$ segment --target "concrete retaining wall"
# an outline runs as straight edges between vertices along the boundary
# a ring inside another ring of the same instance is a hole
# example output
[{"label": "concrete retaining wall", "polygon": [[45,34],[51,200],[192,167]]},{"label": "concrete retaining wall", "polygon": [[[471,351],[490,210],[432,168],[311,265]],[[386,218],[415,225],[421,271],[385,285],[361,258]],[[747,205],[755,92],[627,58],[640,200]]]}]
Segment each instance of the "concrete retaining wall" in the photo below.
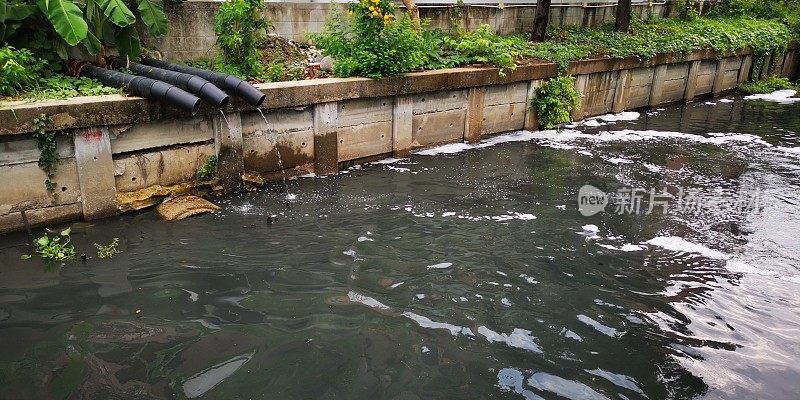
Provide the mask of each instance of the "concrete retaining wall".
[{"label": "concrete retaining wall", "polygon": [[[229,192],[241,189],[244,183],[274,180],[284,174],[336,172],[340,164],[386,156],[407,156],[413,149],[447,142],[480,140],[482,136],[520,129],[537,130],[536,114],[528,106],[542,80],[557,75],[557,65],[548,63],[521,67],[501,78],[495,68],[462,68],[417,73],[379,80],[362,78],[330,79],[265,84],[258,86],[267,96],[263,114],[236,100],[226,109],[226,119],[218,110],[204,108],[194,117],[140,98],[115,95],[36,103],[21,103],[0,110],[0,224],[0,232],[70,220],[99,218],[157,203],[164,196],[199,187],[193,183],[196,172],[210,154],[219,156],[218,181],[198,185],[206,190]],[[576,76],[576,88],[583,93],[582,108],[574,114],[576,118],[694,99],[701,95],[722,93],[761,70],[752,71],[752,55],[747,51],[721,57],[709,51],[698,51],[686,57],[664,54],[646,62],[633,58],[618,60],[603,59],[572,62],[568,72]],[[31,120],[42,113],[51,116],[50,129],[64,132],[58,139],[59,168],[56,176],[58,199],[54,202],[44,185],[45,176],[37,164],[39,152],[31,135]],[[770,68],[787,73],[797,71],[797,49],[792,48]]]},{"label": "concrete retaining wall", "polygon": [[[166,6],[170,30],[163,38],[145,37],[145,43],[149,48],[159,51],[165,59],[181,61],[198,58],[212,58],[216,55],[215,36],[213,26],[220,1],[190,0],[180,4]],[[343,3],[311,2],[268,2],[264,13],[275,25],[275,33],[290,40],[307,41],[306,33],[317,33],[322,30],[326,18],[334,6],[346,10]],[[460,25],[472,31],[483,24],[488,24],[498,33],[504,35],[526,33],[532,31],[535,2],[526,5],[516,4],[504,4],[469,5],[462,7]],[[550,19],[552,25],[573,25],[596,26],[614,21],[615,4],[586,2],[581,3],[576,0],[575,4],[564,4],[552,7]],[[419,2],[422,6],[419,13],[423,19],[429,19],[431,27],[448,29],[455,14],[455,6],[442,4],[430,5]],[[671,1],[648,6],[644,4],[634,4],[631,9],[642,18],[647,18],[649,13],[654,17],[667,17],[675,10]],[[140,32],[146,32],[146,28],[141,27]]]}]

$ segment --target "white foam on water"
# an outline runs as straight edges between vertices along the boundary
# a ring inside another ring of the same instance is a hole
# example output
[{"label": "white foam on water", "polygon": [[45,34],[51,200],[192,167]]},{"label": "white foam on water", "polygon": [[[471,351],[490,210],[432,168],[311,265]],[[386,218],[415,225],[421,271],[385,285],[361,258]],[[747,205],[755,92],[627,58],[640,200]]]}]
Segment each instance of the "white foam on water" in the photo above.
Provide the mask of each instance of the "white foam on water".
[{"label": "white foam on water", "polygon": [[721,103],[732,103],[735,101],[732,99],[723,98],[718,100]]},{"label": "white foam on water", "polygon": [[200,396],[212,389],[224,380],[231,376],[254,356],[255,351],[249,353],[240,355],[213,366],[190,377],[183,383],[182,387],[185,394],[188,398],[195,398]]},{"label": "white foam on water", "polygon": [[421,348],[421,352],[424,354],[429,353],[430,351],[430,349],[426,346],[422,346]]},{"label": "white foam on water", "polygon": [[791,104],[800,101],[800,98],[794,97],[797,93],[795,90],[787,89],[775,91],[767,94],[757,94],[751,95],[744,97],[744,100],[759,100],[773,102],[783,104]]},{"label": "white foam on water", "polygon": [[348,291],[348,299],[353,303],[358,303],[367,306],[371,308],[382,310],[390,310],[390,307],[371,297],[363,295],[359,293],[352,291]]},{"label": "white foam on water", "polygon": [[537,344],[531,331],[519,328],[515,328],[510,334],[500,333],[494,331],[484,326],[480,326],[477,330],[479,334],[485,337],[489,343],[497,342],[504,343],[509,346],[526,350],[536,353],[543,353],[541,347]]},{"label": "white foam on water", "polygon": [[678,252],[697,253],[709,258],[723,260],[729,259],[728,255],[722,252],[708,248],[702,245],[690,242],[680,237],[668,236],[660,236],[649,240],[644,243],[663,248],[669,250]]},{"label": "white foam on water", "polygon": [[410,159],[406,158],[390,158],[392,157],[368,163],[370,165],[384,165],[397,163],[403,161],[407,161]]},{"label": "white foam on water", "polygon": [[444,269],[448,268],[453,265],[453,263],[447,262],[441,262],[443,263],[439,263],[427,266],[426,269],[430,270],[435,269]]},{"label": "white foam on water", "polygon": [[607,249],[620,251],[627,252],[639,251],[644,250],[645,246],[636,245],[628,243],[618,247],[613,245],[607,244],[597,243],[598,246],[602,247]]},{"label": "white foam on water", "polygon": [[367,237],[363,236],[359,236],[357,240],[359,242],[370,241],[374,241],[374,239]]},{"label": "white foam on water", "polygon": [[422,327],[432,329],[443,329],[449,331],[451,335],[456,336],[461,335],[470,336],[474,336],[474,335],[470,328],[466,327],[458,326],[447,323],[433,321],[427,317],[410,312],[403,312],[401,315],[412,320]]},{"label": "white foam on water", "polygon": [[564,328],[563,327],[560,333],[563,337],[569,338],[580,342],[584,341],[582,339],[579,335],[572,331],[568,329]]},{"label": "white foam on water", "polygon": [[642,389],[637,386],[638,382],[634,379],[626,375],[612,373],[598,368],[593,370],[585,370],[585,372],[589,373],[596,376],[601,377],[618,386],[638,393],[646,397]]},{"label": "white foam on water", "polygon": [[391,165],[387,165],[387,168],[390,170],[400,172],[406,173],[404,172],[410,172],[411,170],[410,168],[402,167],[398,167]]},{"label": "white foam on water", "polygon": [[[508,299],[504,297],[505,298],[501,298],[500,302],[505,306],[509,307],[513,305],[513,303]],[[510,284],[509,287],[511,286]]]},{"label": "white foam on water", "polygon": [[620,157],[613,157],[609,158],[604,158],[604,160],[608,162],[616,165],[623,164],[631,164],[635,162],[632,160]]},{"label": "white foam on water", "polygon": [[527,131],[517,131],[511,133],[494,136],[483,140],[477,144],[461,143],[451,143],[415,152],[418,155],[432,156],[442,154],[453,154],[462,152],[466,150],[487,148],[498,144],[512,142],[521,142],[528,141],[534,138],[534,133]]},{"label": "white foam on water", "polygon": [[536,284],[540,282],[535,279],[535,278],[526,274],[520,274],[519,277],[524,279],[527,283],[532,284]]},{"label": "white foam on water", "polygon": [[581,322],[592,327],[599,332],[607,336],[612,337],[617,337],[621,335],[616,329],[609,327],[585,315],[581,314],[582,315],[577,315],[577,319]]},{"label": "white foam on water", "polygon": [[566,379],[550,374],[542,372],[536,372],[527,381],[530,386],[540,390],[554,393],[562,397],[570,399],[595,400],[609,400],[607,397],[588,386],[582,383]]},{"label": "white foam on water", "polygon": [[599,227],[593,224],[589,224],[582,226],[583,231],[588,233],[592,233],[596,234],[600,232],[600,231]]},{"label": "white foam on water", "polygon": [[405,282],[403,281],[401,282],[400,282],[390,285],[389,288],[393,289],[398,287],[404,284]]},{"label": "white foam on water", "polygon": [[188,293],[189,295],[189,300],[193,302],[196,302],[199,298],[199,297],[198,293],[185,289],[181,289],[184,291]]}]

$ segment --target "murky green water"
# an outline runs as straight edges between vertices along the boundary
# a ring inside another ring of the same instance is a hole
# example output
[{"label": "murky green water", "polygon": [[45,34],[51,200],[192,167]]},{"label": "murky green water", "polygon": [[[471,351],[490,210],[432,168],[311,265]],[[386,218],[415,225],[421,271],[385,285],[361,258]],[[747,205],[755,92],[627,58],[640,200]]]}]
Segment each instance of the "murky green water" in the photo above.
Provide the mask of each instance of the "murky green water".
[{"label": "murky green water", "polygon": [[[796,106],[737,100],[731,103],[696,104],[643,113],[639,118],[556,134],[521,134],[494,139],[526,141],[479,146],[451,154],[419,155],[391,164],[364,165],[334,176],[291,180],[288,188],[295,198],[288,209],[278,188],[222,198],[223,212],[175,223],[162,222],[151,212],[72,226],[78,251],[93,256],[93,245],[119,236],[121,253],[111,260],[76,261],[58,270],[19,257],[30,250],[26,234],[0,236],[0,399],[35,398],[383,399],[572,398],[576,399],[747,398],[800,398],[800,209],[799,113]],[[648,214],[649,192],[637,212],[618,214],[613,205],[588,218],[578,213],[578,190],[587,183],[609,193],[630,188],[692,194],[680,207],[676,199]],[[278,222],[268,225],[266,216],[276,214]],[[460,150],[449,145],[437,152]]]}]

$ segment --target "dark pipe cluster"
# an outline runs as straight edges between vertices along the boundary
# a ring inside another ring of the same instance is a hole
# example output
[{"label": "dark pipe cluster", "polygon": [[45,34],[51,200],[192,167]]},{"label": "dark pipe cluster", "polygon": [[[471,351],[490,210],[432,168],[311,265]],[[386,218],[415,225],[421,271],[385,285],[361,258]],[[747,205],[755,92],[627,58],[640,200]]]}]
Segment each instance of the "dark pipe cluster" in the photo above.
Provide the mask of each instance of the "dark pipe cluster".
[{"label": "dark pipe cluster", "polygon": [[239,78],[227,74],[181,65],[174,64],[159,60],[148,58],[143,58],[142,64],[167,70],[198,76],[212,83],[218,87],[241,98],[250,105],[257,108],[264,102],[266,95],[256,88],[247,82]]},{"label": "dark pipe cluster", "polygon": [[127,68],[135,74],[171,84],[196,95],[216,108],[223,108],[229,103],[229,96],[209,81],[201,77],[191,74],[173,71],[126,61],[120,58],[114,58],[109,61],[109,65],[115,69]]},{"label": "dark pipe cluster", "polygon": [[195,115],[200,107],[200,98],[173,85],[162,81],[146,77],[127,74],[99,67],[89,64],[84,64],[77,68],[78,74],[95,79],[108,86],[120,88],[124,88],[136,95],[157,100],[169,104],[174,105]]}]

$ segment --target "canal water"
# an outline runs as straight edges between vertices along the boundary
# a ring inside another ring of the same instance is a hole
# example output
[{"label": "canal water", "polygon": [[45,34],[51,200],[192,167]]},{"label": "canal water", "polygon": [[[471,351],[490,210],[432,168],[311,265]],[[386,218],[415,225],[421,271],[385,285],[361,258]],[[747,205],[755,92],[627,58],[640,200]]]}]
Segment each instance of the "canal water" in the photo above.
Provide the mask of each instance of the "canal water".
[{"label": "canal water", "polygon": [[[447,145],[414,154],[411,158],[354,166],[334,176],[297,178],[288,182],[292,200],[287,207],[282,186],[218,199],[223,211],[169,224],[150,211],[95,222],[71,224],[73,244],[89,258],[59,266],[19,258],[31,251],[27,234],[0,236],[0,398],[144,399],[149,398],[270,399],[529,399],[800,398],[800,114],[796,105],[731,98],[593,119],[557,132],[519,132],[495,137],[476,145]],[[108,261],[96,258],[93,244],[109,242],[119,237],[121,253]]]}]

